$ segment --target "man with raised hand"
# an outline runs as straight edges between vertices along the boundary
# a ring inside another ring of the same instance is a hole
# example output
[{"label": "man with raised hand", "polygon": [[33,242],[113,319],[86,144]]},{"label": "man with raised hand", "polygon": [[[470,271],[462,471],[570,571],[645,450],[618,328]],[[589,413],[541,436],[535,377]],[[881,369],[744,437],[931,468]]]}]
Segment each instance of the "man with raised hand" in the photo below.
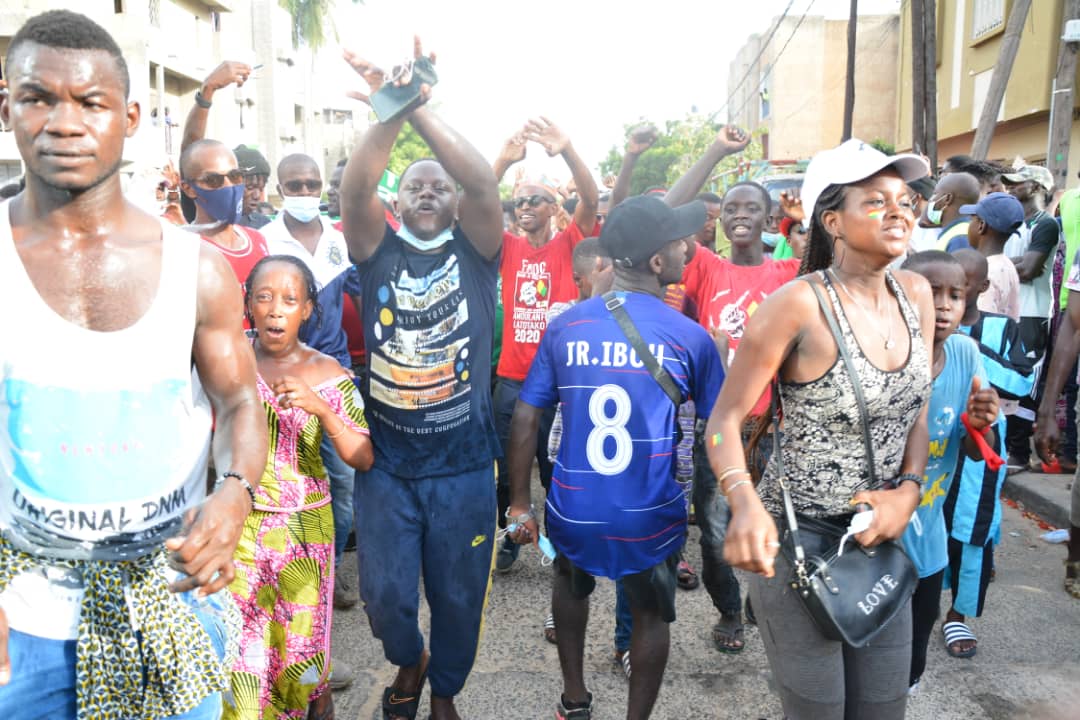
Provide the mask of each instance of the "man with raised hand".
[{"label": "man with raised hand", "polygon": [[[558,211],[559,191],[555,183],[543,177],[521,179],[514,188],[514,212],[522,237],[505,232],[500,268],[503,313],[502,348],[498,363],[494,397],[495,422],[504,458],[509,437],[510,421],[519,392],[547,324],[547,311],[552,305],[571,301],[579,295],[573,279],[572,252],[577,243],[594,231],[599,203],[598,189],[590,171],[573,146],[568,135],[548,119],[541,117],[532,120],[506,142],[493,168],[496,178],[501,179],[510,166],[524,159],[529,141],[540,144],[550,157],[561,156],[571,171],[578,198],[571,223],[564,229],[554,233],[552,220]],[[551,475],[551,464],[545,452],[554,414],[552,410],[543,417],[540,425],[536,456],[543,485],[547,488]],[[504,514],[509,500],[509,480],[504,460],[500,459],[498,469],[499,525],[505,525]],[[519,547],[506,538],[498,550],[495,568],[501,572],[507,572],[516,560]]]},{"label": "man with raised hand", "polygon": [[[0,718],[218,718],[227,686],[225,641],[241,621],[227,587],[234,577],[233,556],[267,456],[265,415],[256,390],[255,358],[241,328],[242,300],[234,274],[220,254],[199,239],[141,211],[123,197],[119,171],[125,141],[139,129],[140,106],[131,100],[128,68],[114,39],[90,18],[67,11],[50,11],[30,19],[14,36],[7,51],[7,94],[0,97],[0,120],[11,129],[27,170],[25,191],[0,208],[0,302],[19,311],[4,314],[4,335],[35,341],[5,343],[0,351],[0,413],[7,419],[0,434],[0,531]],[[211,451],[219,479],[207,495],[207,466]]]},{"label": "man with raised hand", "polygon": [[[386,657],[399,671],[383,694],[384,719],[415,718],[425,679],[430,679],[432,720],[458,720],[454,699],[463,686],[476,656],[494,546],[496,499],[493,461],[501,452],[491,416],[490,359],[503,220],[497,182],[490,166],[473,146],[437,116],[426,104],[432,89],[424,84],[417,99],[394,119],[373,124],[361,138],[346,165],[340,188],[344,234],[361,274],[361,316],[370,366],[362,391],[376,455],[372,470],[356,473],[355,502],[361,593],[374,635],[382,641]],[[403,171],[397,194],[402,226],[396,231],[387,223],[377,189],[395,141],[407,120],[432,150],[435,158],[418,160]],[[386,73],[349,51],[344,57],[376,93],[388,79]],[[419,580],[421,573],[431,615],[430,654],[418,625]],[[415,40],[415,58],[423,57],[419,39]]]}]

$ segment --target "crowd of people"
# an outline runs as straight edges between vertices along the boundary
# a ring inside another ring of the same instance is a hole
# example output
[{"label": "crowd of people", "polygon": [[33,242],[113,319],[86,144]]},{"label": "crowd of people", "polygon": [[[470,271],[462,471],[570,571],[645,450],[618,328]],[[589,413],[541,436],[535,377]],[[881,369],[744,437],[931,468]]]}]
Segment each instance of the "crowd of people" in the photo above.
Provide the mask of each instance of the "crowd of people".
[{"label": "crowd of people", "polygon": [[[522,544],[534,544],[553,565],[550,611],[537,612],[537,641],[556,643],[564,683],[556,718],[590,720],[593,701],[583,670],[590,597],[599,576],[616,581],[615,662],[628,679],[628,719],[649,718],[662,688],[678,591],[703,584],[718,614],[710,637],[720,653],[745,649],[745,623],[756,623],[787,718],[902,718],[922,679],[944,588],[952,593],[940,640],[953,658],[971,658],[979,644],[969,622],[984,613],[1001,523],[1000,488],[1010,471],[1075,472],[1080,301],[1080,191],[1056,192],[1049,171],[1033,164],[1006,168],[956,155],[938,169],[916,154],[887,155],[856,139],[814,155],[799,188],[776,196],[749,179],[715,193],[705,190],[719,161],[748,147],[749,133],[729,125],[673,185],[630,196],[633,167],[659,136],[650,125],[630,130],[620,172],[602,191],[565,131],[546,117],[526,121],[491,163],[431,108],[428,84],[402,112],[372,125],[324,183],[319,162],[303,153],[285,156],[274,170],[258,150],[205,137],[216,93],[248,79],[251,66],[223,62],[202,83],[185,122],[178,167],[162,176],[157,217],[125,197],[119,171],[124,144],[141,122],[122,52],[105,30],[81,14],[54,10],[28,20],[9,44],[0,119],[13,132],[27,172],[0,208],[0,294],[8,298],[7,326],[36,340],[3,348],[0,514],[0,716],[11,718],[333,718],[333,690],[349,685],[350,669],[331,659],[331,616],[360,601],[395,676],[380,698],[383,719],[412,720],[429,684],[431,719],[450,720],[477,653],[492,572],[513,572]],[[806,605],[807,558],[843,554],[848,535],[862,548],[896,548],[912,582],[884,575],[859,608],[882,612],[869,642],[840,638]],[[378,186],[406,122],[433,152],[401,172],[396,203],[381,200]],[[500,199],[499,182],[534,147],[565,162],[571,183],[518,173],[510,200]],[[1065,591],[1080,600],[1080,488],[1074,483]],[[359,100],[407,81],[347,52],[344,57],[368,87]],[[360,588],[349,587],[337,572],[354,537]],[[692,524],[700,530],[701,578],[682,553]],[[427,639],[418,620],[421,581],[432,618]],[[534,460],[545,497],[543,518],[532,503]],[[265,201],[272,176],[281,211]],[[745,594],[734,569],[750,571]]]}]

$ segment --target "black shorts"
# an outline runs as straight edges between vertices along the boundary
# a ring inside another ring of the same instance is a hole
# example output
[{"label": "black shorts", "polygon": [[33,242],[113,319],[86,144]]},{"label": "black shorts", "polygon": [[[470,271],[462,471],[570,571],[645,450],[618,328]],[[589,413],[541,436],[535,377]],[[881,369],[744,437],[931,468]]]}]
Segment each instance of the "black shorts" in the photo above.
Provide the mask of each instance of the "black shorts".
[{"label": "black shorts", "polygon": [[[659,564],[640,572],[625,576],[620,579],[627,594],[631,608],[641,609],[658,614],[665,622],[672,623],[676,620],[675,603],[675,593],[677,582],[677,568],[679,561],[679,550]],[[560,553],[554,562],[557,573],[569,577],[571,594],[576,598],[581,599],[587,598],[595,588],[596,582],[594,577],[576,566],[565,556]]]}]

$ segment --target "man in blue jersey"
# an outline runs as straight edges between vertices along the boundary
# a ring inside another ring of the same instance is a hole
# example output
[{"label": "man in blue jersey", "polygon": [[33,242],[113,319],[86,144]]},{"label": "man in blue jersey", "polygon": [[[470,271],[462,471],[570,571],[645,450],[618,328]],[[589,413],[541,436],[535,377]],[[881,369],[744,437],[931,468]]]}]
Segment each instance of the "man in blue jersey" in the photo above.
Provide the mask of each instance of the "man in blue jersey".
[{"label": "man in blue jersey", "polygon": [[547,500],[547,528],[557,556],[552,603],[565,688],[556,715],[561,720],[590,720],[592,698],[583,681],[583,657],[589,598],[597,575],[622,580],[630,601],[634,629],[630,652],[634,671],[630,679],[628,718],[648,718],[658,694],[669,651],[669,623],[675,620],[674,598],[678,555],[686,537],[687,505],[675,477],[674,451],[678,440],[677,407],[641,359],[609,308],[621,305],[659,365],[671,378],[683,401],[694,400],[699,416],[709,415],[724,376],[717,348],[703,328],[663,303],[664,285],[680,281],[686,260],[686,242],[705,225],[706,213],[701,201],[673,209],[655,196],[630,198],[611,212],[599,240],[616,266],[613,294],[585,301],[564,312],[548,326],[519,397],[512,421],[508,458],[511,480],[510,521],[518,527],[511,536],[518,543],[537,542],[540,537],[530,499],[529,476],[542,411],[561,402],[564,432]]}]

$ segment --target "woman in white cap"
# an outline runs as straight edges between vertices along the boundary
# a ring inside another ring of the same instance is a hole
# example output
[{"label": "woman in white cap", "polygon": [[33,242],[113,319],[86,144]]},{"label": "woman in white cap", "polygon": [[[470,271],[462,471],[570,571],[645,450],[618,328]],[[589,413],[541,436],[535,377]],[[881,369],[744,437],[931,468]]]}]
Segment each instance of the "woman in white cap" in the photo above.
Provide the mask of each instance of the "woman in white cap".
[{"label": "woman in white cap", "polygon": [[[886,270],[892,261],[905,252],[914,221],[907,182],[929,174],[925,160],[913,155],[887,156],[855,139],[815,156],[807,170],[801,197],[809,215],[809,238],[801,269],[803,276],[770,295],[751,318],[706,429],[708,456],[732,512],[724,554],[731,565],[757,573],[749,592],[786,716],[792,720],[896,719],[905,713],[912,634],[910,610],[905,605],[868,645],[860,648],[826,638],[814,623],[791,584],[794,575],[789,538],[782,554],[777,525],[784,527],[784,502],[775,462],[769,463],[756,489],[748,469],[738,430],[756,400],[774,379],[778,381],[781,412],[783,473],[808,554],[824,549],[830,536],[810,526],[846,528],[858,503],[873,508],[873,521],[854,538],[865,547],[900,538],[918,502],[928,451],[926,406],[931,386],[930,356],[935,316],[929,283],[911,272]],[[860,383],[866,402],[874,476],[893,489],[870,488],[871,471],[853,381]],[[858,377],[852,377],[842,359],[825,313],[834,317]]]}]

